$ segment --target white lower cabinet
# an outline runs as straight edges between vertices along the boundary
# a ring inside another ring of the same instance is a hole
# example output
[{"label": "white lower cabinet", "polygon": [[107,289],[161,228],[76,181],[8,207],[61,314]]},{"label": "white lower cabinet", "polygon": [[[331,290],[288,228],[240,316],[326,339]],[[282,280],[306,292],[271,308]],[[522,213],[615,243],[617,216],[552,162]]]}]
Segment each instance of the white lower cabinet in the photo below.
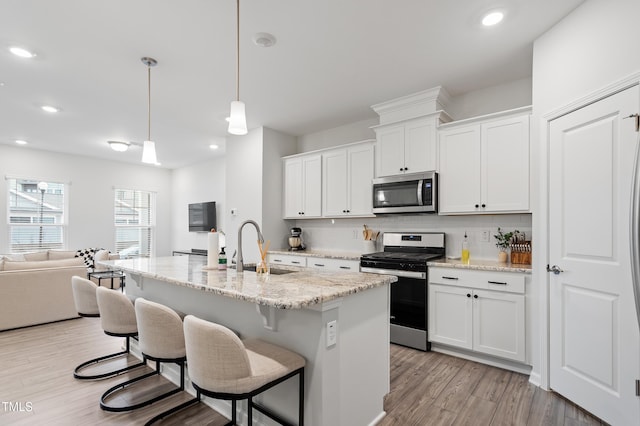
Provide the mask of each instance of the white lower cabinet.
[{"label": "white lower cabinet", "polygon": [[307,267],[322,270],[332,271],[355,272],[359,272],[359,261],[357,260],[337,259],[333,258],[311,257],[307,257]]},{"label": "white lower cabinet", "polygon": [[272,266],[283,265],[303,267],[307,267],[306,257],[304,256],[278,254],[268,253],[267,258],[267,262]]},{"label": "white lower cabinet", "polygon": [[429,291],[428,295],[429,311],[429,341],[435,342],[521,362],[526,362],[525,331],[525,282],[523,274],[497,272],[471,271],[437,267],[429,269]]}]

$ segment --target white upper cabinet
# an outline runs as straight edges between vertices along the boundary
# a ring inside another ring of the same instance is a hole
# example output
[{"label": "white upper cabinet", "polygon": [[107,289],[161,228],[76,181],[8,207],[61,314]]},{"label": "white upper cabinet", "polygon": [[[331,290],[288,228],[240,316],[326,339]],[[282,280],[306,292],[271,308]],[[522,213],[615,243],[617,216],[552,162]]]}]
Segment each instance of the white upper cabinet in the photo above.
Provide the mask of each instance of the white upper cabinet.
[{"label": "white upper cabinet", "polygon": [[437,116],[431,116],[398,123],[375,127],[377,142],[377,150],[376,169],[378,177],[436,170],[437,160],[437,136],[436,132]]},{"label": "white upper cabinet", "polygon": [[284,218],[314,218],[321,217],[321,189],[322,181],[321,177],[322,169],[322,156],[318,154],[298,156],[284,159]]},{"label": "white upper cabinet", "polygon": [[491,117],[484,120],[464,120],[464,123],[444,125],[439,131],[439,213],[445,214],[529,212],[529,114],[520,113],[500,118]]},{"label": "white upper cabinet", "polygon": [[323,217],[358,216],[372,216],[372,183],[374,168],[374,146],[372,142],[360,143],[343,148],[331,150],[322,154],[323,159],[322,186],[323,191],[322,202]]}]

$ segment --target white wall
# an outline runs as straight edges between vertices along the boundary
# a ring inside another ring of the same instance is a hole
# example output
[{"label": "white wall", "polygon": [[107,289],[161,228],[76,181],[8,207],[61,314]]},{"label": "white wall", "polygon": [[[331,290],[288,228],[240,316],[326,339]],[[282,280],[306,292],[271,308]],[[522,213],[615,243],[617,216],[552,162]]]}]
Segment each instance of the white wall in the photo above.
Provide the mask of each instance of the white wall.
[{"label": "white wall", "polygon": [[286,246],[289,229],[292,225],[291,221],[282,220],[283,196],[283,177],[282,157],[296,153],[296,138],[268,128],[263,128],[263,189],[262,226],[265,239],[271,241],[271,247],[282,247]]},{"label": "white wall", "polygon": [[[6,176],[24,177],[68,183],[68,230],[66,247],[71,250],[92,247],[103,247],[113,250],[115,243],[114,216],[114,188],[135,189],[157,192],[156,255],[170,255],[171,243],[171,171],[152,166],[134,165],[80,156],[64,154],[0,145],[0,169],[4,177],[0,182],[0,223],[7,223],[7,195]],[[8,233],[3,231],[0,235],[0,253],[9,252]]]},{"label": "white wall", "polygon": [[299,136],[297,140],[298,148],[298,153],[302,152],[306,152],[333,147],[363,140],[372,139],[376,137],[375,132],[370,127],[379,125],[378,117],[364,120],[306,135]]},{"label": "white wall", "polygon": [[192,203],[216,201],[217,229],[226,232],[225,220],[226,202],[226,162],[224,158],[219,158],[208,161],[176,169],[172,171],[172,231],[172,250],[207,249],[207,232],[188,232],[188,204]]},{"label": "white wall", "polygon": [[[548,227],[546,212],[548,187],[547,169],[548,145],[546,128],[547,124],[543,116],[624,77],[640,70],[640,57],[637,53],[636,41],[640,39],[640,26],[637,21],[640,14],[640,2],[636,0],[588,0],[537,40],[534,44],[533,71],[532,168],[532,194],[534,241],[533,288],[540,301],[536,319],[544,326],[548,308],[545,293],[539,289],[548,287],[548,279],[545,267],[548,261],[547,239]],[[540,336],[541,350],[534,354],[534,374],[541,374],[542,384],[546,384],[546,368],[542,363],[546,360],[547,336],[543,332]]]},{"label": "white wall", "polygon": [[532,78],[526,78],[494,86],[485,88],[463,94],[453,97],[446,112],[455,120],[459,120],[516,108],[531,105],[532,101]]}]

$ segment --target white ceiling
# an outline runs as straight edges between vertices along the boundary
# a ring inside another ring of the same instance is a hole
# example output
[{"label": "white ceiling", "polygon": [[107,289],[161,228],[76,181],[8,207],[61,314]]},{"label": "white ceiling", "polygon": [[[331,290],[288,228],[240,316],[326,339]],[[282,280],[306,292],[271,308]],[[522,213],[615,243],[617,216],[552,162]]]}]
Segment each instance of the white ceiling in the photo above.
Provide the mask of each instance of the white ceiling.
[{"label": "white ceiling", "polygon": [[[175,168],[223,154],[229,103],[235,96],[235,0],[3,0],[0,11],[0,89],[0,144],[14,144],[14,139],[27,139],[29,148],[80,154],[138,164],[142,148],[134,147],[124,154],[111,151],[106,140],[143,141],[147,136],[147,70],[139,58],[150,55],[159,62],[152,70],[152,135],[162,167]],[[452,96],[531,76],[533,41],[580,4],[582,0],[242,0],[240,16],[241,47],[240,98],[245,102],[249,129],[264,126],[297,136],[375,117],[370,105],[442,84]],[[494,28],[481,28],[479,21],[484,12],[499,7],[506,11],[505,21]],[[257,47],[250,39],[257,32],[272,32],[278,43],[270,48]],[[20,59],[7,51],[13,45],[26,47],[38,55],[32,59]],[[61,107],[63,111],[54,115],[40,111],[42,103]],[[214,142],[222,146],[217,154],[208,147]]]}]

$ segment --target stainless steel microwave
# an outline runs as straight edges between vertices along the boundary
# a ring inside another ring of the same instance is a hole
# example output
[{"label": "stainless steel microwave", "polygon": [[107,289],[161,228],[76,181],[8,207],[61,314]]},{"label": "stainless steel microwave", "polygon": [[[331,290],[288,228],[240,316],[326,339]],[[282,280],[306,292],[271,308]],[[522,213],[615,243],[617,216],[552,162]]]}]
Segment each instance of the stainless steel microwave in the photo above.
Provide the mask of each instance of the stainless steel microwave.
[{"label": "stainless steel microwave", "polygon": [[437,200],[438,196],[437,187],[437,172],[424,172],[395,176],[391,176],[373,179],[373,214],[400,213],[437,213]]}]

